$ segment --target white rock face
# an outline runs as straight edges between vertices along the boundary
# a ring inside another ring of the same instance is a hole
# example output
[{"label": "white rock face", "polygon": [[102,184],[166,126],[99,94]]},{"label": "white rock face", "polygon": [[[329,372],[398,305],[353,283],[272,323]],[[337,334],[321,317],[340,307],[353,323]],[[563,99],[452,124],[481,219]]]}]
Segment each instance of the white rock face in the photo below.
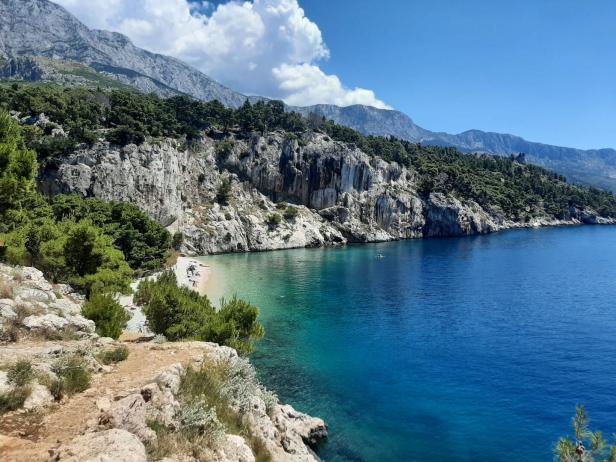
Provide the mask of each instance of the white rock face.
[{"label": "white rock face", "polygon": [[[487,210],[472,201],[464,201],[439,193],[426,197],[418,193],[415,173],[397,164],[370,157],[353,145],[334,141],[322,134],[310,134],[301,144],[278,131],[244,140],[236,139],[228,155],[217,154],[218,141],[208,137],[188,151],[174,139],[121,148],[104,143],[66,155],[58,167],[49,167],[42,175],[41,188],[48,193],[77,193],[105,199],[131,202],[146,211],[153,218],[173,231],[183,231],[185,238],[184,252],[191,254],[252,251],[343,244],[347,242],[372,242],[412,238],[467,235],[492,232],[507,228],[534,225],[507,221],[499,210]],[[228,205],[218,203],[216,195],[224,179],[231,181],[231,193]],[[605,221],[593,211],[581,211],[573,222],[599,223]],[[284,204],[278,209],[275,204],[284,202],[294,204],[288,214]]]},{"label": "white rock face", "polygon": [[74,439],[69,443],[61,446],[57,452],[59,459],[63,462],[146,462],[147,460],[145,447],[141,441],[134,435],[126,430],[116,429],[92,433],[87,433]]}]

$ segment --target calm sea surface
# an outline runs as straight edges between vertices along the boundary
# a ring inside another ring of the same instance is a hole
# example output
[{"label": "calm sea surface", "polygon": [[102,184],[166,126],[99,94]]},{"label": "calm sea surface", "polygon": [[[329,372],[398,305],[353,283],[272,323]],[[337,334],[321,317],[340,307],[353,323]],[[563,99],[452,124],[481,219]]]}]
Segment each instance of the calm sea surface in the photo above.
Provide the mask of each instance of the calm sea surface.
[{"label": "calm sea surface", "polygon": [[552,447],[560,435],[567,433],[576,402],[587,405],[593,427],[599,427],[607,436],[616,430],[616,226],[511,231],[487,236],[355,246],[338,249],[298,250],[205,257],[204,261],[214,267],[210,295],[214,299],[236,293],[259,306],[266,334],[252,358],[264,383],[297,409],[324,418],[330,427],[330,440],[318,450],[326,461],[552,461]]}]

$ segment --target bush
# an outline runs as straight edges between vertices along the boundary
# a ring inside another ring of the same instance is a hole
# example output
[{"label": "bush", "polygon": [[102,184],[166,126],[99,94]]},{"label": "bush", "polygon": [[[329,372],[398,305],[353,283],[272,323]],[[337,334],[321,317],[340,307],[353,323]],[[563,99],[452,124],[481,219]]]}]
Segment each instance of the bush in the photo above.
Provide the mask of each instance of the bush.
[{"label": "bush", "polygon": [[128,320],[130,320],[130,316],[125,310],[112,296],[107,294],[96,293],[91,295],[90,299],[83,304],[82,311],[82,315],[95,322],[96,328],[96,333],[101,336],[116,339],[120,336]]},{"label": "bush", "polygon": [[298,208],[293,206],[287,206],[283,214],[283,217],[287,220],[292,220],[296,218],[298,216],[299,212]]},{"label": "bush", "polygon": [[175,250],[180,250],[181,246],[182,245],[184,240],[184,236],[182,232],[175,232],[172,238],[171,247]]},{"label": "bush", "polygon": [[129,351],[127,347],[123,345],[121,345],[113,349],[104,351],[98,355],[98,359],[105,365],[114,364],[123,361],[127,359],[129,355]]},{"label": "bush", "polygon": [[274,228],[278,226],[281,223],[282,219],[281,215],[277,213],[271,213],[267,218],[266,222],[270,227]]},{"label": "bush", "polygon": [[34,375],[31,363],[25,360],[21,360],[13,365],[8,369],[7,374],[8,383],[16,387],[22,387],[26,385],[32,381]]},{"label": "bush", "polygon": [[229,204],[229,200],[231,196],[231,180],[228,178],[224,178],[217,192],[216,197],[216,201],[221,205],[225,206]]},{"label": "bush", "polygon": [[73,355],[59,359],[52,367],[52,370],[58,377],[60,381],[57,385],[58,389],[55,393],[60,395],[66,394],[70,395],[84,391],[90,386],[91,375],[87,368],[85,361],[82,357],[76,355]]},{"label": "bush", "polygon": [[219,420],[214,408],[210,408],[202,398],[194,400],[182,407],[176,416],[176,418],[179,423],[180,429],[184,432],[186,437],[193,441],[198,438],[205,442],[209,447],[216,447],[225,436],[226,428]]},{"label": "bush", "polygon": [[253,350],[255,341],[263,336],[264,331],[257,319],[259,310],[254,306],[235,297],[228,301],[223,301],[220,311],[216,311],[206,296],[202,296],[187,287],[178,287],[175,275],[172,271],[166,271],[155,281],[141,281],[135,296],[135,303],[142,305],[149,327],[154,333],[163,335],[171,341],[186,339],[195,339],[205,341],[211,341],[236,348],[239,352],[248,353]]},{"label": "bush", "polygon": [[25,401],[28,397],[30,393],[30,389],[27,387],[19,387],[11,390],[7,392],[0,393],[0,415],[9,412],[16,410],[22,407]]}]

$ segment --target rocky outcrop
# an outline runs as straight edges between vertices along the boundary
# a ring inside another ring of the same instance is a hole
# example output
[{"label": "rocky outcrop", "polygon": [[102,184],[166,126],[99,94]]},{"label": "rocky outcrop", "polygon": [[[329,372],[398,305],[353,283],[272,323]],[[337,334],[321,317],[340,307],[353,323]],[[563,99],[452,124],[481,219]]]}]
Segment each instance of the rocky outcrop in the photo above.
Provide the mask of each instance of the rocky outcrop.
[{"label": "rocky outcrop", "polygon": [[[354,145],[333,141],[323,134],[313,133],[298,141],[279,131],[247,139],[220,139],[220,134],[214,133],[189,147],[176,140],[167,139],[120,147],[101,142],[90,148],[79,149],[61,161],[44,167],[40,180],[40,190],[47,194],[74,193],[106,199],[130,202],[147,211],[150,216],[173,231],[183,231],[185,238],[184,252],[194,254],[265,250],[343,244],[347,242],[373,242],[412,238],[454,236],[488,233],[511,227],[600,222],[606,221],[591,211],[576,212],[574,220],[559,222],[550,217],[539,217],[530,222],[511,222],[496,208],[486,210],[474,202],[439,193],[418,194],[415,173],[397,164],[369,157]],[[216,196],[225,181],[232,186],[226,202]]]},{"label": "rocky outcrop", "polygon": [[56,460],[60,460],[63,462],[76,462],[91,461],[104,462],[108,461],[119,462],[146,462],[147,460],[145,447],[137,437],[128,431],[120,429],[111,429],[109,430],[93,433],[89,433],[79,436],[67,444],[60,447],[56,454]]}]

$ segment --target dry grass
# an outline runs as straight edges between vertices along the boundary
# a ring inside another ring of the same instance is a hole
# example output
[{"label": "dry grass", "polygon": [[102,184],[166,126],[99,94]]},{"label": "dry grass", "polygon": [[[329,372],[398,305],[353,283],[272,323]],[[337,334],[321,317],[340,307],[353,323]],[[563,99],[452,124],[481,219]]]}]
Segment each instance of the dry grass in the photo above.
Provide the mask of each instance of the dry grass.
[{"label": "dry grass", "polygon": [[13,299],[13,290],[16,285],[13,281],[11,281],[4,279],[0,279],[0,299],[4,298],[5,299],[9,298]]},{"label": "dry grass", "polygon": [[[218,420],[224,425],[227,433],[239,435],[243,437],[253,453],[257,462],[271,462],[271,456],[262,439],[253,434],[246,421],[245,416],[233,409],[228,399],[219,392],[223,388],[228,377],[229,364],[224,363],[207,363],[199,371],[189,367],[183,377],[180,391],[178,398],[183,407],[189,406],[196,401],[203,401],[209,408],[214,409]],[[173,454],[184,454],[189,455],[199,461],[209,461],[212,457],[212,450],[210,444],[189,431],[180,430],[174,431],[157,422],[149,422],[148,424],[158,435],[158,443],[156,448],[150,448],[149,453],[150,460],[157,460]]]}]

